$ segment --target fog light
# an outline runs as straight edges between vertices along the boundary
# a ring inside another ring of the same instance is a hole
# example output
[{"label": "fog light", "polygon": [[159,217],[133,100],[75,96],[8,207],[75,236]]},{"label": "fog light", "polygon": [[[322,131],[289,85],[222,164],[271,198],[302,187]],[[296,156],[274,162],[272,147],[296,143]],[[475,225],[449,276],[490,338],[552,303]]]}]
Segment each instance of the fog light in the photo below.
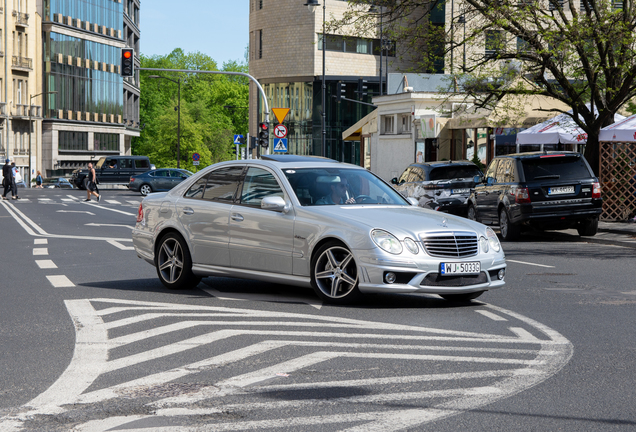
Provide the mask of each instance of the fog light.
[{"label": "fog light", "polygon": [[389,284],[394,284],[397,278],[396,274],[392,272],[387,272],[385,275],[385,282]]},{"label": "fog light", "polygon": [[505,274],[505,269],[500,269],[498,273],[498,279],[500,280],[504,280]]}]

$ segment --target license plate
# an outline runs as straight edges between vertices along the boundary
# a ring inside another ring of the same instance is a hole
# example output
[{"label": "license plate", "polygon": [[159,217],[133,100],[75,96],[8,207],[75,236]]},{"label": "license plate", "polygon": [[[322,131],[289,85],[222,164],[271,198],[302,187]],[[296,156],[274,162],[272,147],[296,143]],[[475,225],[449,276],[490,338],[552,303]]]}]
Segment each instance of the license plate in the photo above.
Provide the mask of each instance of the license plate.
[{"label": "license plate", "polygon": [[466,194],[470,192],[470,189],[466,188],[462,189],[453,189],[451,190],[451,194]]},{"label": "license plate", "polygon": [[548,188],[548,194],[549,196],[554,195],[566,194],[570,194],[574,193],[574,186],[564,186],[560,187],[552,187]]},{"label": "license plate", "polygon": [[455,263],[451,262],[445,263],[440,263],[440,274],[443,276],[461,274],[480,274],[480,262],[459,262]]}]

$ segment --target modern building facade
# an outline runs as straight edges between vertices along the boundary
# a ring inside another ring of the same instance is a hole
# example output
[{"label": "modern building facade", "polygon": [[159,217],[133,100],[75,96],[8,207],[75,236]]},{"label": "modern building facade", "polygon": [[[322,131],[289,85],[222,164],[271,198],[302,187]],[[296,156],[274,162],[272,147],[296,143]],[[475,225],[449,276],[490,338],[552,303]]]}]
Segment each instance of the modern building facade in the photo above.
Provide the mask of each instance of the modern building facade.
[{"label": "modern building facade", "polygon": [[[297,0],[250,0],[250,30],[249,71],[261,84],[267,96],[270,108],[289,108],[290,112],[284,122],[288,129],[288,154],[322,155],[322,58],[323,10],[322,6],[312,8]],[[346,101],[338,102],[336,98],[340,83],[344,85],[342,95],[348,99],[371,103],[372,96],[379,93],[380,53],[382,38],[378,29],[374,34],[344,37],[338,34],[327,34],[325,56],[325,79],[326,147],[324,156],[357,164],[363,159],[359,141],[342,141],[342,132],[373,110],[371,106]],[[256,135],[258,122],[264,120],[263,105],[255,84],[250,85],[250,135]],[[410,66],[397,61],[395,45],[384,41],[382,74]],[[342,17],[348,6],[345,0],[320,0],[325,2],[326,20]],[[362,94],[364,85],[367,87],[367,95]],[[274,142],[270,135],[270,152]],[[270,114],[270,121],[275,122],[274,116]]]},{"label": "modern building facade", "polygon": [[42,61],[43,65],[42,86],[43,119],[42,124],[42,162],[43,174],[54,176],[67,174],[102,156],[130,154],[132,137],[140,134],[139,113],[139,76],[124,80],[120,73],[121,48],[131,46],[138,54],[140,37],[139,24],[140,0],[42,0],[40,4],[42,20]]},{"label": "modern building facade", "polygon": [[40,155],[42,109],[40,96],[41,90],[41,36],[41,17],[36,11],[35,1],[19,0],[5,0],[0,3],[0,138],[0,153],[2,160],[9,158],[15,162],[23,178],[28,182],[30,169],[33,173],[40,168],[37,155]]}]

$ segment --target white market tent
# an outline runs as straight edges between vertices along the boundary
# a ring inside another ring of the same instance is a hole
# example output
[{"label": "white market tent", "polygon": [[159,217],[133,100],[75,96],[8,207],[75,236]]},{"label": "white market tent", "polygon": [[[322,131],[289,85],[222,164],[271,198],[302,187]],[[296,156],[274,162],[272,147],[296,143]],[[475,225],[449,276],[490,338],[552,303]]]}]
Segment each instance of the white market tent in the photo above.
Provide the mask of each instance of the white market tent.
[{"label": "white market tent", "polygon": [[[517,145],[561,144],[586,144],[587,140],[587,133],[578,126],[570,115],[563,113],[551,119],[518,133],[516,139]],[[615,114],[614,119],[616,121],[624,120],[626,118],[619,114]],[[572,109],[568,112],[572,113]]]},{"label": "white market tent", "polygon": [[632,116],[622,119],[611,125],[607,126],[600,131],[599,138],[599,142],[636,142],[636,115],[632,115]]}]

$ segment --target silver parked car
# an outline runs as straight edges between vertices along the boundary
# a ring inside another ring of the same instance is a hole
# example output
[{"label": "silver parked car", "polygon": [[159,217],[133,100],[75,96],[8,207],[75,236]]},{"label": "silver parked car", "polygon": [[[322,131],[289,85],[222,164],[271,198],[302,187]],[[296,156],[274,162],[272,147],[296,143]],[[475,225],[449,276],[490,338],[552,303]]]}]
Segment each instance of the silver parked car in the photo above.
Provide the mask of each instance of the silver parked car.
[{"label": "silver parked car", "polygon": [[156,267],[159,278],[167,288],[192,288],[205,276],[227,276],[312,287],[321,299],[334,303],[349,303],[363,293],[434,293],[450,300],[466,301],[477,297],[487,290],[504,286],[506,263],[504,253],[494,230],[474,221],[418,207],[413,199],[405,199],[388,184],[364,168],[320,158],[288,155],[270,155],[258,160],[224,162],[209,167],[185,180],[169,192],[151,194],[142,200],[133,234],[133,243],[138,256]]}]

